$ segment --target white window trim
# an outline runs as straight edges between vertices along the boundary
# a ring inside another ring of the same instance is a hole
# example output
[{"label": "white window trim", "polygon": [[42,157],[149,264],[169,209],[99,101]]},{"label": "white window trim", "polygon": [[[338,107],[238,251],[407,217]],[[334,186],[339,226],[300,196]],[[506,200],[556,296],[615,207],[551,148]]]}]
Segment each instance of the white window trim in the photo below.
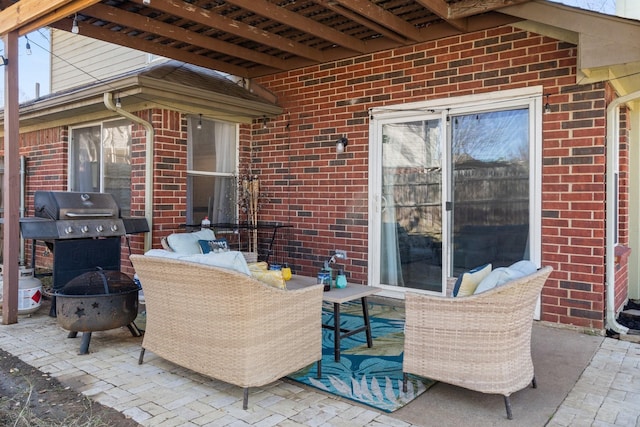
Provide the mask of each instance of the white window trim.
[{"label": "white window trim", "polygon": [[[230,173],[222,172],[212,172],[190,169],[186,169],[186,177],[193,176],[231,177],[231,178],[239,176],[240,161],[240,124],[236,122],[228,121],[215,118],[201,118],[204,120],[216,121],[228,124],[234,126],[235,130],[235,158],[236,160],[234,168],[234,172]],[[199,116],[189,115],[188,118],[188,131],[190,132],[192,127],[194,127],[191,123],[201,119]],[[192,149],[191,144],[191,138],[188,138],[187,147],[187,165],[189,162],[189,158]],[[239,210],[237,205],[235,215],[237,221],[239,217]],[[238,200],[239,195],[239,189],[236,185],[236,200]],[[187,218],[189,217],[190,213],[188,213]]]},{"label": "white window trim", "polygon": [[102,139],[103,135],[104,126],[109,123],[126,120],[124,117],[118,117],[94,122],[84,123],[80,125],[69,126],[68,131],[68,136],[67,171],[67,191],[71,191],[74,174],[77,172],[72,170],[72,166],[74,158],[75,150],[73,138],[73,134],[74,130],[83,129],[96,126],[100,126],[100,170],[101,172],[98,178],[100,191],[103,191],[104,187],[104,148]]}]

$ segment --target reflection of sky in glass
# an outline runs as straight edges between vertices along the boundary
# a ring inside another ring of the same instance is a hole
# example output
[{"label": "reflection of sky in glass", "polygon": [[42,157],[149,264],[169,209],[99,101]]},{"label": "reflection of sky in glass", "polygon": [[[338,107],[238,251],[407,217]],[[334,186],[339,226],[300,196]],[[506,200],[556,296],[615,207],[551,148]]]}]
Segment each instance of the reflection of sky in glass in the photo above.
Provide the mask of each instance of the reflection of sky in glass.
[{"label": "reflection of sky in glass", "polygon": [[524,161],[528,159],[528,110],[524,109],[490,112],[451,117],[453,138],[452,153],[455,162],[474,160],[489,162],[494,161]]}]

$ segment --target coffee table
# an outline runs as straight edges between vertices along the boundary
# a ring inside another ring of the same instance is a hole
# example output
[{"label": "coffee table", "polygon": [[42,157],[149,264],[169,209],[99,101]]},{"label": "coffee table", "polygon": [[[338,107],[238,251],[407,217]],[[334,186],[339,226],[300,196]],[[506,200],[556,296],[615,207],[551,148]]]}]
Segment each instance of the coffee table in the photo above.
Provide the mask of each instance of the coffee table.
[{"label": "coffee table", "polygon": [[[322,327],[334,331],[334,358],[336,362],[340,362],[340,343],[342,339],[363,331],[366,333],[367,345],[371,349],[372,343],[371,329],[368,310],[367,297],[382,291],[374,287],[356,284],[349,284],[344,288],[331,288],[331,290],[323,293],[323,301],[333,303],[334,313],[334,318],[333,325],[323,323]],[[340,328],[340,308],[342,303],[358,300],[360,298],[363,312],[363,326],[353,329],[348,329]],[[287,282],[287,289],[295,289],[316,284],[316,278],[294,275],[291,280]]]}]

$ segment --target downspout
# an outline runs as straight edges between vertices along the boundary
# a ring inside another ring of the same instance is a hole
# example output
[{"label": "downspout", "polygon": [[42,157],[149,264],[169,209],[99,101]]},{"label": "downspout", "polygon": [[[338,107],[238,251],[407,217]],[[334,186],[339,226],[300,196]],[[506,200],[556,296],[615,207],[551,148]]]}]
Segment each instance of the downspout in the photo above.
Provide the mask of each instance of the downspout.
[{"label": "downspout", "polygon": [[152,124],[135,115],[115,106],[113,102],[113,94],[106,92],[103,99],[105,106],[110,110],[132,121],[145,127],[146,131],[146,151],[145,156],[146,160],[145,169],[145,205],[144,209],[146,218],[149,225],[150,231],[145,234],[144,243],[144,250],[145,252],[151,249],[152,236],[153,230],[153,161],[154,150],[153,148],[154,134],[154,129]]},{"label": "downspout", "polygon": [[606,281],[606,328],[621,334],[627,334],[628,328],[618,323],[616,319],[615,304],[615,249],[616,219],[614,216],[616,209],[615,204],[616,200],[613,196],[617,190],[615,187],[617,184],[615,177],[615,164],[614,159],[617,157],[619,128],[619,109],[620,105],[640,98],[640,91],[636,91],[612,101],[607,108],[607,120],[606,153],[607,157],[606,188]]},{"label": "downspout", "polygon": [[[20,192],[19,213],[19,217],[22,218],[25,216],[25,202],[26,168],[26,160],[25,156],[20,156]],[[25,262],[25,243],[24,239],[20,233],[20,242],[19,261],[19,265],[23,266]]]}]

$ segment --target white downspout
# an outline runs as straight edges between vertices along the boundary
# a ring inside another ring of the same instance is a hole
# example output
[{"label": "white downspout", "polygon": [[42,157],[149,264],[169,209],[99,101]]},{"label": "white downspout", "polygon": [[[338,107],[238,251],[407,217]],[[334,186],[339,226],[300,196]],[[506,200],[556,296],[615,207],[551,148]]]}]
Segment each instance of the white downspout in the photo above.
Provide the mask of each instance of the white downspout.
[{"label": "white downspout", "polygon": [[[19,172],[20,176],[20,194],[19,213],[19,217],[22,218],[25,216],[25,202],[26,168],[26,160],[25,156],[20,156],[20,168]],[[20,235],[19,265],[21,266],[24,265],[25,259],[25,243],[24,239],[20,233]]]},{"label": "white downspout", "polygon": [[616,183],[615,177],[616,167],[615,160],[618,156],[619,126],[619,107],[623,104],[640,98],[640,91],[636,91],[612,101],[607,108],[607,125],[606,148],[607,161],[606,184],[606,292],[606,327],[620,334],[627,334],[628,328],[618,323],[616,319],[615,304],[615,249],[616,219],[614,216],[616,209],[615,204],[616,200],[613,196],[617,190],[615,187]]},{"label": "white downspout", "polygon": [[153,145],[154,137],[154,129],[152,124],[135,115],[115,106],[113,102],[113,94],[106,92],[103,99],[105,105],[108,109],[145,127],[146,131],[146,151],[145,156],[146,160],[145,169],[145,217],[148,223],[150,231],[145,235],[144,242],[144,250],[145,252],[151,249],[152,236],[153,232],[153,161],[154,149]]}]

